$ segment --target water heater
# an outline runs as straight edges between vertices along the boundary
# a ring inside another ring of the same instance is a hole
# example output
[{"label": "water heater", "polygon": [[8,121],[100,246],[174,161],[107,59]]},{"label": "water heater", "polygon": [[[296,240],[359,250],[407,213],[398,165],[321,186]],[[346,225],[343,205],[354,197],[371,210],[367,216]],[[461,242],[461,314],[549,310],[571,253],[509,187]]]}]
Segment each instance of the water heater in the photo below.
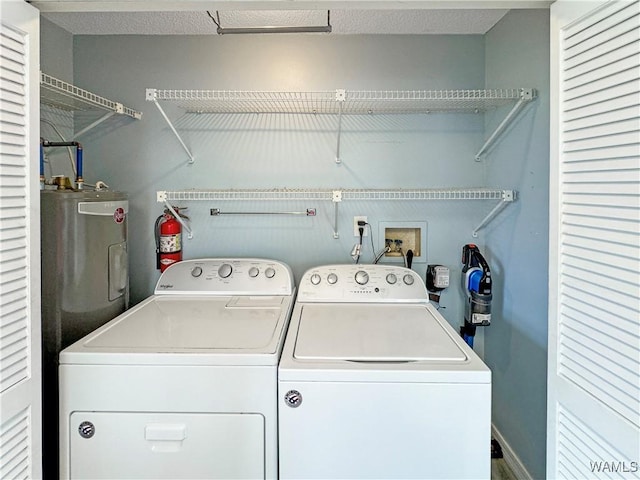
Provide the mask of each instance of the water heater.
[{"label": "water heater", "polygon": [[41,195],[42,347],[43,387],[43,445],[45,478],[57,478],[58,450],[58,355],[60,351],[126,310],[129,302],[127,231],[128,200],[125,193],[104,191],[42,190]]}]

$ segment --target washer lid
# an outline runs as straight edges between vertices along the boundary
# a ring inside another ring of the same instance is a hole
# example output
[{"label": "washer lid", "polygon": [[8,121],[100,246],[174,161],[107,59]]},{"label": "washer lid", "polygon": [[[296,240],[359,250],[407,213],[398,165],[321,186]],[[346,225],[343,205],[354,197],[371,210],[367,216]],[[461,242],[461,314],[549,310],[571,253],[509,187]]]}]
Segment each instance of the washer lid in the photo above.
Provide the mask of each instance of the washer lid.
[{"label": "washer lid", "polygon": [[141,365],[276,366],[279,358],[293,302],[293,296],[193,296],[189,295],[171,296],[162,295],[150,297],[63,350],[59,358],[60,364],[105,365]]},{"label": "washer lid", "polygon": [[463,362],[467,360],[466,355],[424,305],[318,304],[305,304],[302,309],[294,352],[294,358],[302,360],[339,360],[369,362],[444,361],[451,362]]},{"label": "washer lid", "polygon": [[283,297],[228,297],[208,298],[183,296],[185,297],[157,297],[129,315],[124,314],[118,322],[113,323],[98,334],[87,338],[83,345],[87,349],[114,348],[138,351],[147,351],[222,350],[264,350],[269,352],[281,312]]}]

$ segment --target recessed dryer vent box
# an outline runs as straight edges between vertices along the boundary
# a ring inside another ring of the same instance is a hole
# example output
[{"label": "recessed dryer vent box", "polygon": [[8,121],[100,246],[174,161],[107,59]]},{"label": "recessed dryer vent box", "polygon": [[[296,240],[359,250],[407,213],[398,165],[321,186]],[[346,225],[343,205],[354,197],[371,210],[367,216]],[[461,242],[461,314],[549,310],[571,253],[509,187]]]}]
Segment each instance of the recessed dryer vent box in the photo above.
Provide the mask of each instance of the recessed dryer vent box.
[{"label": "recessed dryer vent box", "polygon": [[427,263],[426,250],[427,222],[401,222],[383,221],[379,223],[379,240],[383,248],[388,245],[391,250],[383,255],[380,262],[389,263],[404,263],[403,257],[409,249],[413,251],[413,263]]}]

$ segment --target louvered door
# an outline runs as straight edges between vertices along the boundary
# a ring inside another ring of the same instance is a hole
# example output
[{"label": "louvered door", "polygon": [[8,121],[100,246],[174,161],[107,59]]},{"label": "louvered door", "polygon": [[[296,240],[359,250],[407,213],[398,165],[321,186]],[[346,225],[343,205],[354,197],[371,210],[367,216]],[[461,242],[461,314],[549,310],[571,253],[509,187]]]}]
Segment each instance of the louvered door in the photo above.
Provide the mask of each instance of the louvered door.
[{"label": "louvered door", "polygon": [[640,5],[639,1],[581,2],[560,0],[552,6],[551,153],[548,430],[547,478],[640,478]]},{"label": "louvered door", "polygon": [[39,107],[39,28],[38,11],[21,0],[2,0],[0,7],[0,249],[0,479],[41,478],[40,343],[39,193],[38,183]]}]

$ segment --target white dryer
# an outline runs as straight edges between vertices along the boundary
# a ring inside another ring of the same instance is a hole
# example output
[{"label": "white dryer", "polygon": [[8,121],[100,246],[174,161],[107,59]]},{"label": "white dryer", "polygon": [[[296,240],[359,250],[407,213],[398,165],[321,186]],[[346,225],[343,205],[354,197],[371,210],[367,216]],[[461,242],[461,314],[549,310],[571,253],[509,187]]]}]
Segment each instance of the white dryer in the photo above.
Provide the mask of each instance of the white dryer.
[{"label": "white dryer", "polygon": [[60,449],[61,479],[277,479],[277,366],[293,304],[295,289],[291,269],[283,263],[260,259],[203,259],[184,261],[173,265],[162,274],[152,296],[61,352],[60,357]]},{"label": "white dryer", "polygon": [[298,286],[298,294],[279,367],[279,459],[280,479],[490,479],[491,371],[429,302],[424,282],[414,271],[401,267],[378,265],[334,265],[314,268],[305,273]]}]

